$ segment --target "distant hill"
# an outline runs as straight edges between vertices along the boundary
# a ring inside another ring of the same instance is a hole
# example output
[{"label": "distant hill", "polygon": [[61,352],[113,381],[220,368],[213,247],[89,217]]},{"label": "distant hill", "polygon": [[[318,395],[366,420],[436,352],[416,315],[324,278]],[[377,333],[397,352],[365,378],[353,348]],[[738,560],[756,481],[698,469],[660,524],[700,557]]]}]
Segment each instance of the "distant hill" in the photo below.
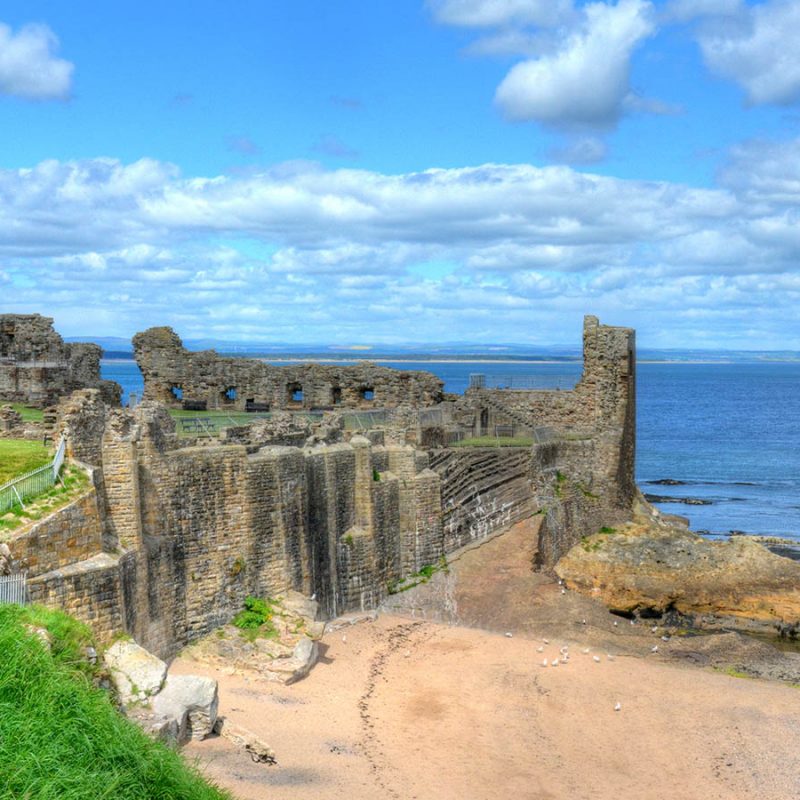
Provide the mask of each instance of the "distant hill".
[{"label": "distant hill", "polygon": [[[467,360],[478,357],[482,360],[535,360],[577,361],[582,357],[581,347],[573,345],[537,345],[508,343],[500,344],[450,343],[394,345],[300,345],[288,343],[254,343],[207,339],[189,339],[184,342],[188,350],[214,349],[223,355],[269,358],[273,360],[310,359],[353,361],[374,359],[419,361],[448,359]],[[689,349],[664,349],[640,348],[637,353],[639,361],[674,362],[737,362],[800,361],[800,351],[764,351]],[[131,358],[133,351],[131,341],[121,337],[66,337],[67,342],[94,342],[101,345],[107,358]]]}]

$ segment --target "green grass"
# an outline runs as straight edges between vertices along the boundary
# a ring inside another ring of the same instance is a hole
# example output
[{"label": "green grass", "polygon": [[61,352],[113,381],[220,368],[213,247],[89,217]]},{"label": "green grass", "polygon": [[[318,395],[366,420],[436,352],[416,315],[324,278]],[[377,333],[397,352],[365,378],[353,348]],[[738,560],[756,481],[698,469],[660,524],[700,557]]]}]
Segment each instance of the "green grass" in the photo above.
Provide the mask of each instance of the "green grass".
[{"label": "green grass", "polygon": [[[91,638],[88,629],[59,612],[0,605],[0,776],[0,800],[203,800],[231,800],[230,795],[211,786],[174,751],[150,739],[115,710],[107,693],[92,686],[92,667],[77,664]],[[53,637],[52,655],[24,624],[45,625]]]},{"label": "green grass", "polygon": [[61,475],[61,482],[34,498],[25,501],[25,508],[15,505],[13,509],[0,516],[0,541],[8,537],[3,535],[16,530],[29,522],[39,520],[56,510],[71,502],[86,491],[89,487],[89,479],[84,471],[72,464],[64,468]]},{"label": "green grass", "polygon": [[441,571],[448,572],[448,564],[445,556],[442,556],[436,564],[431,564],[425,565],[417,572],[396,581],[390,582],[387,587],[387,590],[390,595],[404,592],[430,580],[433,575]]},{"label": "green grass", "polygon": [[533,446],[533,439],[530,437],[502,437],[482,436],[467,438],[453,443],[450,447],[524,447],[528,448]]},{"label": "green grass", "polygon": [[243,636],[251,641],[257,638],[275,638],[278,634],[272,620],[275,612],[271,598],[264,599],[250,596],[245,599],[244,609],[237,614],[232,621],[233,625],[241,631]]},{"label": "green grass", "polygon": [[21,415],[24,421],[35,422],[41,422],[43,419],[43,409],[32,408],[20,403],[12,403],[11,407]]},{"label": "green grass", "polygon": [[50,450],[38,441],[10,439],[0,439],[0,485],[18,476],[42,466],[51,461],[53,456]]}]

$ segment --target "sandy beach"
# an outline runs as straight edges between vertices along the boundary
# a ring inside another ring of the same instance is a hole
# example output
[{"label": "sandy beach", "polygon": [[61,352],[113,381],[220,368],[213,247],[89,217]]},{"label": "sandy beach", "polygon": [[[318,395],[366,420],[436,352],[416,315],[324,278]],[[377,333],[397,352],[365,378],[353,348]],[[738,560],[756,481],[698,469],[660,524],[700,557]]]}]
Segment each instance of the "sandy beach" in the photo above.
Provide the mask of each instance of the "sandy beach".
[{"label": "sandy beach", "polygon": [[[321,660],[306,679],[287,688],[229,668],[222,671],[179,659],[172,671],[211,674],[220,682],[221,713],[268,741],[277,754],[277,766],[257,764],[223,738],[189,744],[186,755],[197,759],[206,774],[244,800],[366,799],[379,798],[434,800],[521,798],[632,798],[650,800],[698,798],[784,800],[800,795],[797,744],[800,727],[800,690],[784,683],[738,678],[717,670],[673,663],[650,648],[661,632],[620,622],[591,601],[568,592],[526,567],[532,523],[523,523],[507,534],[462,556],[436,586],[421,587],[405,599],[404,614],[389,613],[327,632],[321,644]],[[458,626],[418,617],[454,613]]]}]

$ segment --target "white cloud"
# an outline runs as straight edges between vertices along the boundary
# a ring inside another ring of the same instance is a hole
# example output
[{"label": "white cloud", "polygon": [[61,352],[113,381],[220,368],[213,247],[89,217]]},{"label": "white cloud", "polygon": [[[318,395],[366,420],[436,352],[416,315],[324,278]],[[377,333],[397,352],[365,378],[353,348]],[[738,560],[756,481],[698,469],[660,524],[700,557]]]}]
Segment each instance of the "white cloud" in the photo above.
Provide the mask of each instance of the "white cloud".
[{"label": "white cloud", "polygon": [[436,19],[442,23],[466,27],[498,27],[514,25],[530,25],[545,26],[554,25],[570,12],[572,5],[571,0],[428,0],[428,4]]},{"label": "white cloud", "polygon": [[0,23],[0,93],[34,100],[65,99],[70,95],[73,64],[54,55],[58,48],[58,40],[55,35],[46,25],[32,24],[24,26],[15,34],[8,25]]},{"label": "white cloud", "polygon": [[762,4],[743,9],[738,24],[733,26],[724,21],[714,25],[709,24],[701,28],[698,40],[707,66],[716,74],[735,81],[742,86],[750,103],[757,105],[769,104],[788,105],[800,101],[800,48],[796,45],[800,26],[800,3],[796,0],[769,0]]},{"label": "white cloud", "polygon": [[568,33],[555,52],[522,62],[514,66],[496,90],[495,101],[507,118],[518,121],[533,120],[556,126],[613,126],[623,113],[623,104],[630,93],[629,76],[631,55],[638,45],[655,31],[653,5],[643,0],[620,0],[614,7],[600,2],[585,6],[583,24]]},{"label": "white cloud", "polygon": [[[697,189],[678,184],[625,180],[579,173],[565,166],[495,165],[391,175],[356,169],[323,170],[317,165],[296,163],[242,176],[182,178],[172,166],[149,160],[127,165],[108,159],[43,163],[27,170],[0,170],[0,249],[4,310],[52,312],[68,333],[129,333],[153,324],[173,324],[183,335],[321,342],[480,339],[576,341],[582,313],[595,312],[608,321],[642,327],[642,333],[663,329],[679,339],[682,330],[734,344],[744,322],[762,331],[749,346],[768,346],[769,332],[786,331],[786,339],[772,345],[800,347],[800,171],[800,141],[779,144],[749,143],[734,150],[715,189]],[[436,278],[426,265],[446,264],[453,266]]]}]

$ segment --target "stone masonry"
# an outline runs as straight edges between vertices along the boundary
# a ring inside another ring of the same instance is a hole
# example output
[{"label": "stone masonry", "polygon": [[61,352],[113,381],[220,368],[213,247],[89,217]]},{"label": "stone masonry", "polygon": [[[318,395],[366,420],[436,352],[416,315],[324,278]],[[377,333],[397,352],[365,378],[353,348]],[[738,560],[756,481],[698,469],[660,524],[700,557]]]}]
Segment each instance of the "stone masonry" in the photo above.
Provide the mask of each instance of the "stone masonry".
[{"label": "stone masonry", "polygon": [[121,392],[118,384],[100,379],[101,347],[90,343],[66,343],[53,328],[53,319],[36,314],[28,315],[0,314],[0,402],[19,402],[41,407],[54,404],[61,398],[80,388],[97,388],[101,390],[104,400],[111,405],[118,405]]},{"label": "stone masonry", "polygon": [[[409,405],[386,416],[387,428],[337,441],[342,429],[326,424],[337,436],[305,439],[300,447],[270,442],[293,441],[294,431],[283,423],[252,438],[238,434],[228,440],[197,442],[177,438],[173,421],[163,403],[145,399],[135,410],[108,408],[97,390],[82,390],[60,404],[57,424],[68,442],[68,455],[91,469],[93,488],[85,497],[7,543],[13,560],[30,564],[32,599],[64,608],[93,625],[102,639],[124,630],[149,650],[165,657],[231,619],[248,595],[275,596],[293,590],[316,597],[325,616],[378,606],[391,586],[460,547],[534,513],[543,514],[537,565],[549,569],[580,537],[629,518],[635,487],[633,477],[635,408],[633,331],[604,326],[587,316],[584,327],[584,375],[574,391],[528,393],[472,390],[459,401],[440,404],[435,413]],[[479,432],[487,416],[521,419],[538,438],[532,447],[448,447],[441,442],[423,448],[420,424],[459,425],[469,433]]]},{"label": "stone masonry", "polygon": [[170,327],[158,327],[137,334],[133,340],[135,356],[145,382],[144,398],[179,407],[185,404],[211,409],[226,408],[232,410],[298,410],[314,408],[390,408],[405,404],[420,407],[435,405],[443,399],[442,380],[427,372],[393,370],[367,362],[354,366],[307,364],[277,367],[255,359],[221,357],[214,351],[190,352],[185,349],[180,338]]}]

